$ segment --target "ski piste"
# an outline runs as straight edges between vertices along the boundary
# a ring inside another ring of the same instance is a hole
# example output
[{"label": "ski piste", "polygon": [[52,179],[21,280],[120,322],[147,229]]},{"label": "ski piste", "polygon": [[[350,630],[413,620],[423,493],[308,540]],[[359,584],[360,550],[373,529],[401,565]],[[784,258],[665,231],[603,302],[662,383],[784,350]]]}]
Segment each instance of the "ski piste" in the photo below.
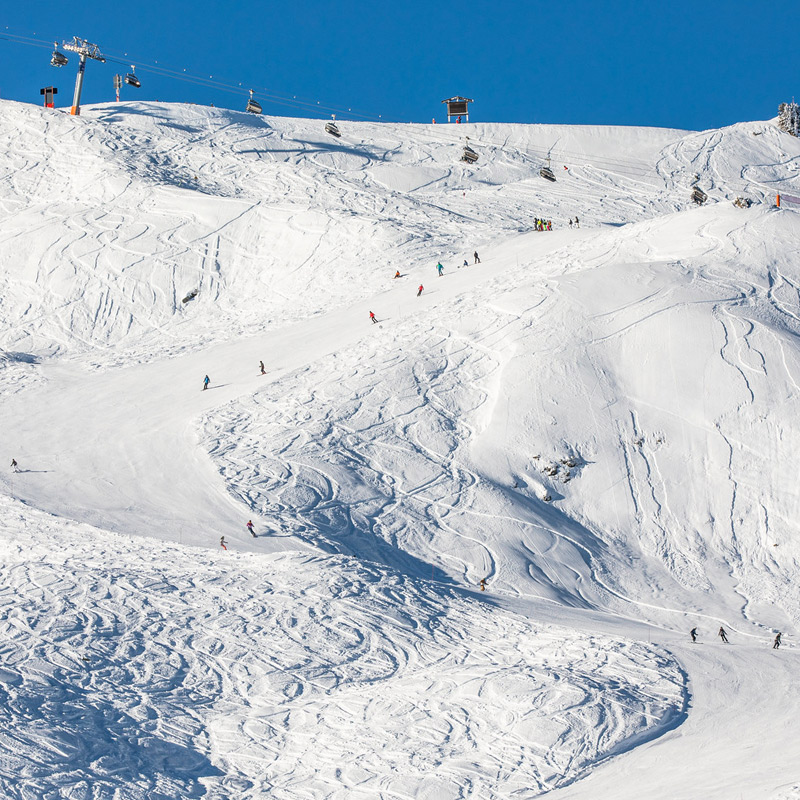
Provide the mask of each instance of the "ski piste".
[{"label": "ski piste", "polygon": [[[792,464],[797,449],[797,215],[774,205],[774,189],[799,197],[797,141],[764,121],[705,131],[470,123],[474,165],[459,162],[463,146],[437,127],[337,121],[348,146],[338,146],[319,120],[264,118],[182,104],[126,103],[85,107],[81,118],[0,100],[5,163],[0,221],[0,388],[6,467],[0,474],[0,575],[4,589],[0,795],[74,796],[91,783],[94,792],[291,798],[458,797],[637,798],[795,800],[797,692],[798,537]],[[555,185],[538,175],[547,150],[558,140]],[[690,199],[695,172],[708,200],[696,208]],[[431,265],[440,260],[446,273],[431,286]],[[533,231],[536,218],[553,220],[552,232]],[[253,367],[267,356],[269,381]],[[195,396],[205,374],[214,390]],[[686,640],[697,625],[704,648]],[[722,624],[732,646],[713,638]],[[385,326],[373,332],[369,308]]]}]

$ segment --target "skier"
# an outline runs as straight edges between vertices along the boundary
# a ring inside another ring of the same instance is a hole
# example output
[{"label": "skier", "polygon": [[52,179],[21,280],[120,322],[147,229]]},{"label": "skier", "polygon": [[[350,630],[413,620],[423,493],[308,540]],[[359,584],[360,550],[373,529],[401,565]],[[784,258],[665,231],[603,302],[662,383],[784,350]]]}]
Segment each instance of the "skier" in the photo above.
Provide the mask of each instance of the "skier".
[{"label": "skier", "polygon": [[465,259],[463,263],[463,267],[467,267],[468,265],[468,261]]},{"label": "skier", "polygon": [[728,641],[726,633],[723,627],[721,626],[718,632],[718,635],[721,639],[723,643],[728,643]]},{"label": "skier", "polygon": [[579,220],[577,216],[575,218],[575,227],[579,228]]},{"label": "skier", "polygon": [[210,382],[210,378],[207,374],[204,378],[203,383],[203,390],[207,389]]},{"label": "skier", "polygon": [[265,367],[263,360],[260,361],[260,366],[261,374],[264,375],[266,374]]},{"label": "skier", "polygon": [[459,124],[461,123],[461,116],[459,115],[456,120],[456,123]]},{"label": "skier", "polygon": [[480,581],[480,585],[481,591],[485,591],[486,587],[486,578],[482,578]]},{"label": "skier", "polygon": [[254,530],[254,526],[252,522],[253,521],[248,521],[247,525],[246,526],[248,530],[253,537],[253,538],[257,538],[255,533]]},{"label": "skier", "polygon": [[18,465],[15,459],[12,458],[11,465],[12,470],[16,473],[20,472],[19,471]]},{"label": "skier", "polygon": [[774,639],[773,649],[779,649],[781,642],[781,632],[778,632]]},{"label": "skier", "polygon": [[569,221],[569,228],[571,229],[573,225],[572,218],[570,218]]},{"label": "skier", "polygon": [[690,632],[692,643],[695,643],[697,639],[697,629],[695,626]]},{"label": "skier", "polygon": [[443,272],[443,266],[439,261],[436,266],[438,272],[438,276],[442,276]]},{"label": "skier", "polygon": [[399,270],[397,270],[394,276],[395,279],[401,277],[401,274]]},{"label": "skier", "polygon": [[548,231],[552,231],[552,222],[553,221],[549,220],[547,222],[547,229]]},{"label": "skier", "polygon": [[474,257],[474,263],[477,264],[481,263],[480,259],[476,250],[473,255]]},{"label": "skier", "polygon": [[373,323],[377,323],[377,320],[375,316],[374,312],[370,311],[369,314],[369,316],[371,320]]},{"label": "skier", "polygon": [[221,536],[220,541],[221,548],[227,551],[226,543],[225,540],[224,536]]},{"label": "skier", "polygon": [[422,294],[424,287],[421,283],[418,288],[418,290],[417,297],[418,297]]}]

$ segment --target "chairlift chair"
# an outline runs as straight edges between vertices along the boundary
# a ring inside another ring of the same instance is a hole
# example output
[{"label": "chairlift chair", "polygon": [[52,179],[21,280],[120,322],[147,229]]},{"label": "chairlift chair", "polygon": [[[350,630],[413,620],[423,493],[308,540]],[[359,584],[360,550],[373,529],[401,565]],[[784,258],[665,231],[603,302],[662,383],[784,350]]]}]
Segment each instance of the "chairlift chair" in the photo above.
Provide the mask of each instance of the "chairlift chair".
[{"label": "chairlift chair", "polygon": [[541,168],[539,172],[540,176],[551,182],[555,182],[556,178],[554,173],[550,167],[545,166]]},{"label": "chairlift chair", "polygon": [[246,112],[257,114],[262,114],[262,107],[259,102],[254,100],[253,95],[253,90],[249,90],[250,92],[250,97],[247,103],[246,108]]},{"label": "chairlift chair", "polygon": [[140,80],[135,74],[135,68],[132,64],[131,68],[133,72],[126,74],[124,79],[125,83],[132,86],[136,88],[140,88],[141,84]]},{"label": "chairlift chair", "polygon": [[57,41],[54,45],[54,50],[51,57],[51,65],[58,67],[65,66],[68,62],[68,58],[62,53],[57,50]]},{"label": "chairlift chair", "polygon": [[556,182],[556,177],[552,169],[551,170],[549,159],[548,160],[548,164],[542,167],[539,172],[540,176],[547,180],[551,182]]},{"label": "chairlift chair", "polygon": [[332,115],[332,122],[326,123],[325,127],[325,131],[330,134],[338,138],[341,137],[341,133],[335,123],[335,115]]},{"label": "chairlift chair", "polygon": [[469,164],[473,164],[478,160],[479,156],[477,152],[469,146],[469,137],[465,137],[466,139],[466,143],[462,155],[461,160]]}]

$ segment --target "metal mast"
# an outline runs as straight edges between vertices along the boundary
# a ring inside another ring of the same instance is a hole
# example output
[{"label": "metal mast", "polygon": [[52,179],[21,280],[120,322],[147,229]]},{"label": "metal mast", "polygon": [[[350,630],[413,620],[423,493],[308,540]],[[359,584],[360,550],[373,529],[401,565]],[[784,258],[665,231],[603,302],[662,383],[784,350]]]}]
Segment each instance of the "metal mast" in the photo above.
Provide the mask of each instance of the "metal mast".
[{"label": "metal mast", "polygon": [[80,101],[83,83],[86,61],[87,58],[105,62],[105,59],[100,52],[98,45],[93,44],[84,39],[75,36],[71,43],[63,43],[63,49],[78,53],[80,57],[80,61],[77,75],[71,115],[80,115]]}]

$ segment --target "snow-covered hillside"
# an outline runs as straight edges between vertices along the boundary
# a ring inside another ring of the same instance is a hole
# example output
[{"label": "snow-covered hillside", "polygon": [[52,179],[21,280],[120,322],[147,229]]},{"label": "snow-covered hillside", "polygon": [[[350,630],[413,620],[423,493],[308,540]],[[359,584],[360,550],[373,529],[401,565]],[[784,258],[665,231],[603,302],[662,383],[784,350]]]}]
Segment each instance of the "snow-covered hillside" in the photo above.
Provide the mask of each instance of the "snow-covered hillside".
[{"label": "snow-covered hillside", "polygon": [[[3,101],[0,123],[0,426],[6,463],[15,457],[21,471],[1,473],[0,786],[7,797],[521,798],[526,797],[800,798],[800,745],[790,732],[797,714],[800,536],[794,463],[800,379],[800,216],[773,207],[775,192],[800,194],[800,142],[765,122],[713,131],[481,124],[446,126],[341,123],[342,139],[329,137],[318,120],[253,117],[220,109],[141,103],[91,107],[79,118]],[[480,157],[474,166],[459,161],[465,135]],[[710,196],[700,209],[689,199],[695,182]],[[553,220],[552,232],[535,231],[535,217]],[[539,177],[549,156],[556,182]],[[755,201],[748,210],[733,207],[740,194]],[[715,639],[723,624],[731,644]]]}]

